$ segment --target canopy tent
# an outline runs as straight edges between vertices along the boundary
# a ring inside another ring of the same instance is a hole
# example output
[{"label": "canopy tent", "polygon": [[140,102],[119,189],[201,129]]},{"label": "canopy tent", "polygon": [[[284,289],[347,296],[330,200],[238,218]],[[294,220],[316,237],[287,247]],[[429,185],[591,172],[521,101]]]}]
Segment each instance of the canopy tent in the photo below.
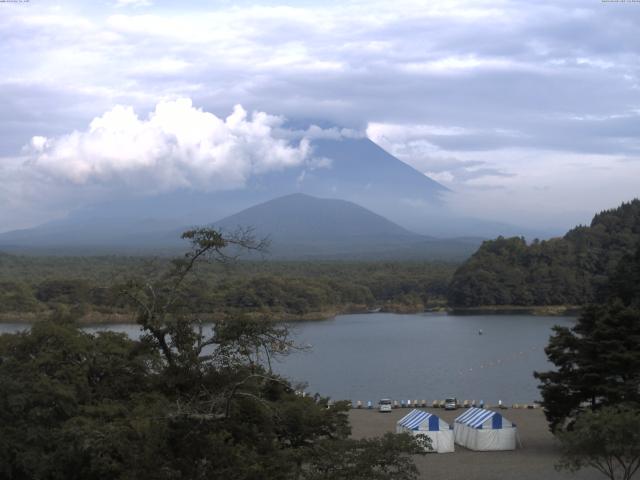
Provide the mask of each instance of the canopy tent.
[{"label": "canopy tent", "polygon": [[431,441],[431,445],[434,451],[438,453],[446,453],[454,451],[454,439],[452,427],[435,415],[425,411],[415,409],[397,422],[396,429],[396,433],[409,433],[413,435],[426,435]]},{"label": "canopy tent", "polygon": [[454,420],[454,432],[455,442],[469,449],[479,451],[506,450],[514,450],[516,447],[516,425],[504,418],[500,413],[479,408],[471,408]]}]

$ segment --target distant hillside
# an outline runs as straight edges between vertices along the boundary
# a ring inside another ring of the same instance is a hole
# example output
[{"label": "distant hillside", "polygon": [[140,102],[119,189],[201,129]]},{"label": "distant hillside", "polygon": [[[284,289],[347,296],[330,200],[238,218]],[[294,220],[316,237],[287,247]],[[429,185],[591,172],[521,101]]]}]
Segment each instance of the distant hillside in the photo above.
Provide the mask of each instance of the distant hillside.
[{"label": "distant hillside", "polygon": [[[416,234],[365,208],[348,201],[335,199],[322,199],[299,193],[282,196],[250,207],[214,223],[215,227],[230,232],[240,227],[253,228],[257,237],[270,237],[271,246],[265,258],[294,260],[407,260],[411,259],[457,261],[465,260],[480,244],[483,239],[471,237],[452,239],[438,239]],[[158,254],[177,255],[188,247],[180,238],[181,233],[196,224],[180,223],[174,219],[165,221],[82,214],[33,228],[0,234],[0,249],[13,253],[69,255],[123,254],[132,255]],[[212,224],[210,219],[200,224]]]},{"label": "distant hillside", "polygon": [[24,230],[0,233],[0,246],[13,252],[75,254],[122,252],[133,254],[166,248],[182,248],[176,238],[163,236],[185,226],[207,224],[263,202],[294,193],[302,193],[322,198],[332,198],[350,201],[369,209],[414,232],[439,238],[466,237],[490,238],[499,235],[550,236],[549,232],[535,232],[519,227],[478,219],[460,217],[447,206],[447,198],[455,198],[455,193],[390,154],[367,138],[316,139],[311,142],[311,162],[248,178],[243,188],[219,191],[202,191],[185,188],[151,195],[142,195],[138,192],[122,193],[91,205],[85,205],[69,213],[67,217]]},{"label": "distant hillside", "polygon": [[181,223],[174,221],[163,221],[151,219],[107,218],[84,216],[73,217],[51,222],[33,228],[12,231],[0,234],[0,249],[13,253],[79,255],[115,253],[142,254],[167,249],[173,251],[184,247],[184,243],[179,241],[179,236],[176,231]]},{"label": "distant hillside", "polygon": [[230,232],[240,227],[253,227],[256,236],[271,238],[270,257],[284,259],[366,259],[437,258],[453,260],[466,258],[480,243],[479,239],[464,239],[442,240],[416,234],[405,229],[377,214],[351,202],[334,199],[322,199],[303,194],[291,194],[249,208],[215,223],[216,228]]},{"label": "distant hillside", "polygon": [[521,238],[499,238],[495,240],[484,242],[477,252],[457,270],[450,285],[448,297],[449,303],[455,306],[508,305],[537,305],[584,304],[598,299],[606,294],[603,289],[607,279],[615,272],[621,259],[626,255],[631,255],[640,243],[640,200],[636,199],[617,208],[596,214],[589,226],[579,226],[568,232],[564,237],[543,241],[536,241],[529,245]]},{"label": "distant hillside", "polygon": [[382,240],[420,240],[422,237],[407,230],[379,215],[351,202],[337,199],[322,199],[299,193],[280,197],[246,209],[215,223],[216,227],[228,229],[241,225],[254,227],[257,233],[270,235],[274,240],[292,242],[302,241],[315,243],[352,241],[376,243]]}]

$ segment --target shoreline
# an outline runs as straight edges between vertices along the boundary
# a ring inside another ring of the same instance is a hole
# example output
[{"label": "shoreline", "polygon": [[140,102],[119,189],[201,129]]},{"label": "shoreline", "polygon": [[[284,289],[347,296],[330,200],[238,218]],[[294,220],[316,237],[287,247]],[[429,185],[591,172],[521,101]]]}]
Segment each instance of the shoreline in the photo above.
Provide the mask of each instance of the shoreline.
[{"label": "shoreline", "polygon": [[[375,310],[365,305],[349,304],[341,307],[299,314],[284,312],[224,312],[200,314],[201,318],[212,322],[230,319],[241,316],[275,322],[301,322],[330,320],[340,315],[383,313],[400,314],[443,313],[454,315],[506,315],[510,314],[540,316],[578,316],[582,307],[569,305],[537,306],[488,306],[456,308],[439,305],[435,307],[420,307],[396,304],[385,305]],[[93,311],[80,316],[77,322],[81,325],[128,324],[135,323],[135,312],[97,312]],[[53,310],[42,312],[10,312],[0,313],[0,324],[30,324],[45,320],[52,316]]]},{"label": "shoreline", "polygon": [[500,305],[496,306],[459,307],[448,307],[447,311],[455,315],[493,314],[525,314],[535,316],[576,316],[580,314],[582,310],[582,306],[572,305],[551,305],[529,306],[505,305]]}]

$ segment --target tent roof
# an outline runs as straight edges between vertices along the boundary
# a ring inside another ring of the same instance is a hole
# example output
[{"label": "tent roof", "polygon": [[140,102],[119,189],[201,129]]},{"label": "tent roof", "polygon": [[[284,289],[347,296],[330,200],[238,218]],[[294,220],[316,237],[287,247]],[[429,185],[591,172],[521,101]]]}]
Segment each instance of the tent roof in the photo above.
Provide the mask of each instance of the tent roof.
[{"label": "tent roof", "polygon": [[424,421],[428,421],[432,417],[440,421],[439,417],[438,417],[428,412],[415,409],[408,414],[397,422],[397,424],[404,427],[412,430],[418,428]]},{"label": "tent roof", "polygon": [[[495,417],[501,420],[502,416],[497,412],[492,411],[479,408],[470,408],[469,410],[456,418],[454,422],[460,423],[472,428],[480,428],[486,421]],[[503,422],[499,421],[500,422],[491,422],[501,426]]]}]

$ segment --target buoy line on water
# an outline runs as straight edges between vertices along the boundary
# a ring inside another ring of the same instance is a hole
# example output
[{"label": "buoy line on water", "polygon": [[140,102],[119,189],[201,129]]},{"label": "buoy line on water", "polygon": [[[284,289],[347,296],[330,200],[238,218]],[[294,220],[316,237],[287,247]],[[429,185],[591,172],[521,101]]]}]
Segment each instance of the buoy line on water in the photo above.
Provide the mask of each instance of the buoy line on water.
[{"label": "buoy line on water", "polygon": [[[483,363],[476,367],[475,371],[487,369],[504,365],[506,362],[519,359],[529,355],[529,353],[538,349],[539,348],[534,346],[529,349],[515,352],[506,357],[503,357],[495,360],[491,360]],[[460,376],[469,374],[474,372],[474,368],[472,367],[466,369],[459,369],[458,373]]]}]

